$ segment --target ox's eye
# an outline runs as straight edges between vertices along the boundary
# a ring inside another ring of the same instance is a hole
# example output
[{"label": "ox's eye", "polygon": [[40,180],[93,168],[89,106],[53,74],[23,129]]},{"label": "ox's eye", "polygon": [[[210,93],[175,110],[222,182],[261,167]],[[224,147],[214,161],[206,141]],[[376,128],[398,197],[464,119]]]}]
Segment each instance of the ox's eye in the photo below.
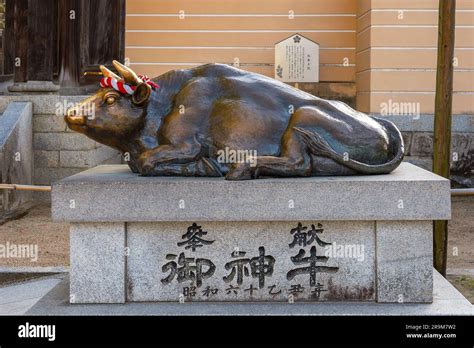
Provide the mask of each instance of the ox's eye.
[{"label": "ox's eye", "polygon": [[111,94],[107,94],[104,99],[105,99],[105,103],[109,104],[107,105],[111,105],[113,104],[117,101],[118,97],[116,94],[109,93]]},{"label": "ox's eye", "polygon": [[116,102],[117,98],[114,96],[109,96],[106,98],[106,102],[109,106],[110,105]]}]

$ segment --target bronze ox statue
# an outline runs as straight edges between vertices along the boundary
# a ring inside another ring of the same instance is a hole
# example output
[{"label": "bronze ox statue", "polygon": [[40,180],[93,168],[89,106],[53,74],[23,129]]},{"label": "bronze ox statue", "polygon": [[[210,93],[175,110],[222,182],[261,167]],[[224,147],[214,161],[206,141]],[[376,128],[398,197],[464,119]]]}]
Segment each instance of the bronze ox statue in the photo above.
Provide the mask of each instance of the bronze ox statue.
[{"label": "bronze ox statue", "polygon": [[[155,91],[128,67],[114,61],[114,65],[122,78],[102,66],[101,70],[104,75],[133,88],[133,94],[125,95],[110,87],[102,88],[95,94],[67,112],[65,118],[69,128],[116,149],[125,155],[132,171],[147,176],[223,176],[231,180],[253,179],[263,176],[294,177],[329,175],[382,174],[392,172],[402,161],[404,154],[403,139],[398,129],[389,121],[372,117],[357,111],[342,102],[322,99],[265,76],[220,64],[208,64],[189,69],[171,71],[153,79],[159,86]],[[229,153],[246,151],[252,155],[240,161],[225,161],[221,156],[224,149]],[[93,105],[94,116],[82,110],[90,110]]]}]

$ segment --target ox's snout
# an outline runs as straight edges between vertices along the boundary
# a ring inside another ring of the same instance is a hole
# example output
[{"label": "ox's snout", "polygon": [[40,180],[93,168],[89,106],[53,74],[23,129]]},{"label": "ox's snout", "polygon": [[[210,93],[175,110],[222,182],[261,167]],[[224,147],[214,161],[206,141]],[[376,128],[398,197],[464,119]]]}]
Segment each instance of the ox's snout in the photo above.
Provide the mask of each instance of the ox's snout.
[{"label": "ox's snout", "polygon": [[93,119],[95,116],[95,103],[96,95],[91,97],[87,98],[81,102],[70,108],[66,111],[64,116],[65,120],[69,127],[74,126],[81,126],[85,125],[88,119]]},{"label": "ox's snout", "polygon": [[86,122],[86,116],[83,115],[77,107],[74,107],[66,111],[65,120],[68,125],[84,125]]}]

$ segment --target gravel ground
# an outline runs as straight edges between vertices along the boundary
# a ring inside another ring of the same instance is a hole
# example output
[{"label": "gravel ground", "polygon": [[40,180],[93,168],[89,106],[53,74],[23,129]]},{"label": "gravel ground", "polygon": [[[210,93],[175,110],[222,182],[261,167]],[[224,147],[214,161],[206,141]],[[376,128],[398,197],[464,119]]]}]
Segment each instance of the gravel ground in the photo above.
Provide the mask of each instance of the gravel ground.
[{"label": "gravel ground", "polygon": [[448,224],[448,268],[459,269],[474,269],[474,197],[453,197],[452,206],[452,218]]},{"label": "gravel ground", "polygon": [[[69,223],[55,223],[51,221],[50,206],[43,204],[35,207],[26,215],[18,220],[10,221],[0,226],[0,244],[12,243],[19,244],[38,244],[38,259],[35,263],[28,259],[12,258],[0,258],[0,266],[69,266]],[[452,204],[452,219],[449,223],[448,262],[448,270],[456,270],[456,275],[451,275],[447,278],[474,304],[474,252],[474,197],[454,197]],[[11,276],[0,276],[0,284],[11,281]],[[26,275],[18,275],[19,279],[23,279]]]},{"label": "gravel ground", "polygon": [[38,260],[34,263],[30,259],[22,258],[0,258],[0,266],[21,266],[25,267],[44,266],[69,266],[69,223],[55,223],[51,221],[51,215],[50,206],[42,204],[35,207],[25,216],[17,220],[9,221],[0,226],[0,244],[6,245],[8,241],[11,244],[33,244],[37,245],[38,255]]}]

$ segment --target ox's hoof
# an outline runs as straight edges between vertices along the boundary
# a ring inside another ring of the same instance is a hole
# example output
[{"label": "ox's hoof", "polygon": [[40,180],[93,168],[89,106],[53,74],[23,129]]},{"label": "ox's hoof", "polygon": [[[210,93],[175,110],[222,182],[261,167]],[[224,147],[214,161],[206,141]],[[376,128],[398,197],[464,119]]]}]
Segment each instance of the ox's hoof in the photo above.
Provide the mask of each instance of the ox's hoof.
[{"label": "ox's hoof", "polygon": [[139,172],[141,176],[156,176],[154,168],[148,167],[142,167]]},{"label": "ox's hoof", "polygon": [[232,164],[226,176],[226,180],[248,180],[252,179],[252,172],[249,164],[247,163],[235,163],[237,164]]},{"label": "ox's hoof", "polygon": [[148,176],[149,176],[153,175],[156,164],[156,162],[153,158],[153,156],[145,152],[145,153],[140,156],[138,160],[138,169],[141,175]]}]

